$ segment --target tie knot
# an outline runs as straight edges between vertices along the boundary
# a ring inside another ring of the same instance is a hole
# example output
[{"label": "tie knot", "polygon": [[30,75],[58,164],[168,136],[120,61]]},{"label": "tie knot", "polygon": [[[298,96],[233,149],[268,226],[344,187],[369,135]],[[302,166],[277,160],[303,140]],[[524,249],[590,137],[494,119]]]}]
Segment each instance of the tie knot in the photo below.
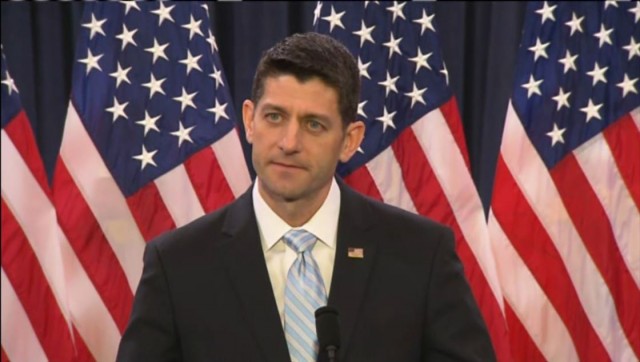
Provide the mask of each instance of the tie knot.
[{"label": "tie knot", "polygon": [[291,248],[297,253],[302,253],[306,251],[311,249],[317,240],[316,236],[309,232],[303,229],[292,229],[286,233],[283,237],[285,244]]}]

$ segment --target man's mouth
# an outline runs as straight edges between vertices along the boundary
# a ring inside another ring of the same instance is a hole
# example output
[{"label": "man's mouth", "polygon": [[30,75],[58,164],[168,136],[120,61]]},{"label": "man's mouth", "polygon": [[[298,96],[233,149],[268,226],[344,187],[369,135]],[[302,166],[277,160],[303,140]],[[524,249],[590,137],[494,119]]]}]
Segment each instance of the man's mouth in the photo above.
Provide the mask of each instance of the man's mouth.
[{"label": "man's mouth", "polygon": [[271,162],[273,165],[284,168],[289,169],[293,169],[291,170],[298,169],[304,169],[304,167],[300,165],[291,163],[283,162]]}]

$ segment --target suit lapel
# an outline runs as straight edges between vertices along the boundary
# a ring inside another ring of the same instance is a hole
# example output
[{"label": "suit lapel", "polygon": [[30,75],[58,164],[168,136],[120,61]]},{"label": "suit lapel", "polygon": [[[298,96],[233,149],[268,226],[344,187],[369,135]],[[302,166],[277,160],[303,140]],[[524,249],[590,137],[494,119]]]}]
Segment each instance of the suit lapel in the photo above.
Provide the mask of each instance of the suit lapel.
[{"label": "suit lapel", "polygon": [[251,187],[247,192],[231,206],[226,220],[223,231],[229,238],[228,242],[223,245],[226,265],[231,282],[245,312],[247,317],[247,321],[266,360],[275,362],[289,361],[289,356],[285,338],[267,270],[266,264],[261,246],[251,195]]},{"label": "suit lapel", "polygon": [[[337,308],[340,317],[341,335],[340,360],[344,360],[359,314],[362,309],[369,276],[375,259],[377,246],[376,238],[371,227],[374,223],[370,210],[353,191],[339,182],[341,189],[341,208],[338,225],[336,253],[334,268],[328,304]],[[363,249],[363,258],[349,257],[349,248]]]}]

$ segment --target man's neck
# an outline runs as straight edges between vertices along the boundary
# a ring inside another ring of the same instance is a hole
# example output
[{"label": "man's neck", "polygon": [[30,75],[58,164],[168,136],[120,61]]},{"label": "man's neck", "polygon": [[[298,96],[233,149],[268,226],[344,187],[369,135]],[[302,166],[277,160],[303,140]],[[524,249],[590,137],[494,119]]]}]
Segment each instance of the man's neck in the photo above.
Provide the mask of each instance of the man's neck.
[{"label": "man's neck", "polygon": [[293,227],[299,227],[309,221],[321,207],[326,199],[331,187],[331,182],[324,187],[312,198],[293,200],[287,200],[273,195],[266,191],[258,182],[258,190],[265,202],[273,211],[276,214],[289,225]]}]

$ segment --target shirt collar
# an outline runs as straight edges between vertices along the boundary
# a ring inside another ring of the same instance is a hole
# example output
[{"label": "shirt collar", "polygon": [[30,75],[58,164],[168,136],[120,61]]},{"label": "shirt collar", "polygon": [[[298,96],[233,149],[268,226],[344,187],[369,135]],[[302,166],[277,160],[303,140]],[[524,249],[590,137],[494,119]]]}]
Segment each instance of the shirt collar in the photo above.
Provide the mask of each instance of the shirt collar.
[{"label": "shirt collar", "polygon": [[[334,177],[331,183],[329,193],[321,206],[308,222],[296,229],[304,229],[313,234],[322,242],[331,248],[335,247],[337,231],[337,227],[340,208],[340,190]],[[258,191],[258,181],[257,178],[252,190],[253,204],[264,250],[268,250],[274,246],[282,237],[286,232],[293,228],[278,216],[267,204]]]}]

